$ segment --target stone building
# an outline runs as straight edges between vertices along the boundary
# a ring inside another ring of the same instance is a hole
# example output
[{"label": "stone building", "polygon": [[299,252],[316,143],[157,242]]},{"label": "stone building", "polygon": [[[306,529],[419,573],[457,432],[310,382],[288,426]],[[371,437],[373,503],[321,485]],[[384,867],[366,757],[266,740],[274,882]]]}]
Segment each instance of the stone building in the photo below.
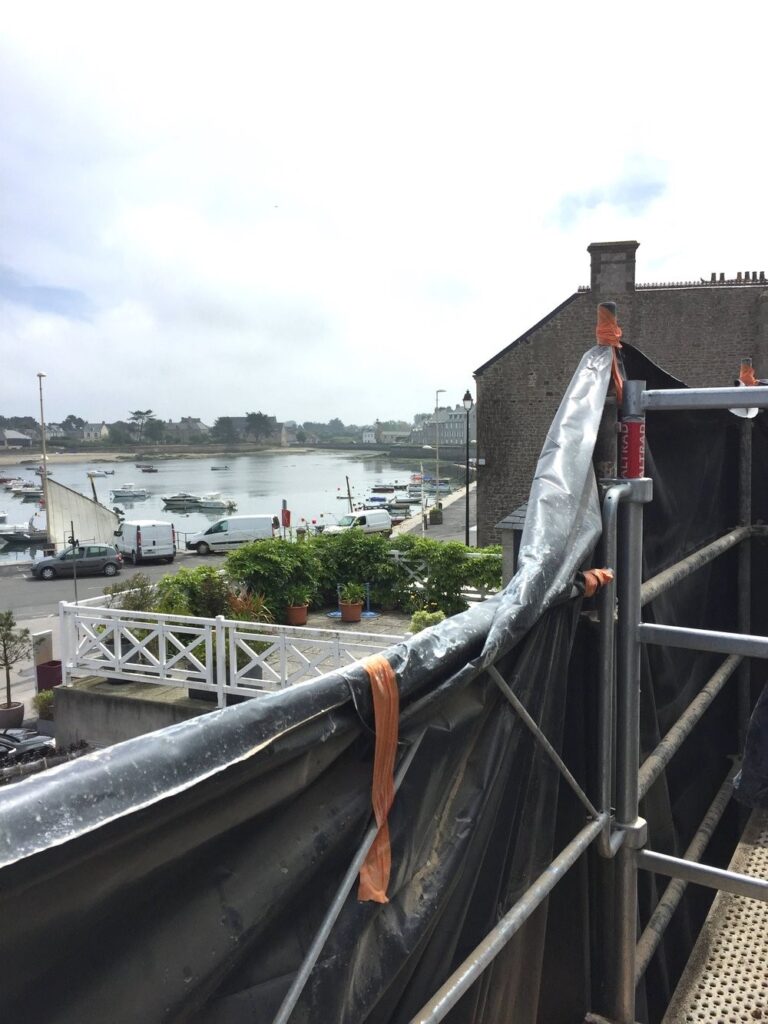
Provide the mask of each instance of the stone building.
[{"label": "stone building", "polygon": [[743,271],[728,279],[722,272],[692,282],[639,284],[635,280],[636,241],[591,243],[591,278],[589,287],[582,287],[512,343],[475,371],[477,394],[478,485],[477,490],[478,545],[501,542],[497,524],[528,498],[531,479],[546,433],[565,388],[585,350],[595,344],[596,305],[602,301],[616,301],[623,340],[635,346],[670,373],[692,386],[729,386],[737,379],[741,357],[751,356],[758,376],[768,376],[768,284],[763,271]]}]

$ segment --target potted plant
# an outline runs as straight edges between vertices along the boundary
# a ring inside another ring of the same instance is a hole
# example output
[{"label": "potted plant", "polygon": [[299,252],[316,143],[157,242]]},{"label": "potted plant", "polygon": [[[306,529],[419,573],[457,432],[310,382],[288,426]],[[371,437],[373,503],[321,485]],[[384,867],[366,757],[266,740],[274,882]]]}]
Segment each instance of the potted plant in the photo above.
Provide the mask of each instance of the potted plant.
[{"label": "potted plant", "polygon": [[339,605],[341,613],[341,621],[346,622],[359,622],[361,618],[365,594],[365,589],[360,583],[347,583],[340,588],[339,595]]},{"label": "potted plant", "polygon": [[0,705],[0,729],[16,728],[22,725],[24,717],[24,703],[12,700],[10,671],[11,667],[22,658],[28,655],[31,649],[30,632],[27,628],[16,629],[16,621],[11,611],[0,612],[0,667],[5,668],[6,686],[6,702]]},{"label": "potted plant", "polygon": [[38,716],[37,730],[40,734],[44,735],[55,736],[54,723],[54,709],[55,693],[53,689],[41,690],[33,699],[33,704]]},{"label": "potted plant", "polygon": [[287,591],[286,598],[287,603],[285,612],[288,625],[299,626],[303,626],[307,624],[308,611],[311,595],[309,588],[300,586],[294,586]]}]

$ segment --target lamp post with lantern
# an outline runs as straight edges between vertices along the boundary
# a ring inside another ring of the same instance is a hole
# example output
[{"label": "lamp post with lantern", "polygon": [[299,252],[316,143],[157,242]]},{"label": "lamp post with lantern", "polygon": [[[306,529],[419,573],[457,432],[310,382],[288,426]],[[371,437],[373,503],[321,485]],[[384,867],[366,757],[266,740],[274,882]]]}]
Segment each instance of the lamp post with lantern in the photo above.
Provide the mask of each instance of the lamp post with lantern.
[{"label": "lamp post with lantern", "polygon": [[465,480],[465,545],[469,547],[470,541],[469,533],[470,531],[470,507],[469,494],[470,474],[469,451],[470,429],[470,415],[473,404],[473,399],[468,389],[463,397],[463,404],[466,414],[466,437]]},{"label": "lamp post with lantern", "polygon": [[44,415],[43,394],[43,380],[47,375],[43,372],[38,372],[36,375],[38,379],[39,387],[40,416],[41,428],[42,465],[41,469],[43,500],[45,510],[46,536],[46,541],[50,541],[49,513],[48,488],[48,473],[46,439],[46,428]]},{"label": "lamp post with lantern", "polygon": [[439,418],[439,408],[438,401],[440,393],[445,393],[445,389],[437,389],[435,393],[435,431],[436,459],[435,502],[435,507],[439,509],[441,507],[440,502],[440,474],[439,451],[439,435],[440,431]]}]

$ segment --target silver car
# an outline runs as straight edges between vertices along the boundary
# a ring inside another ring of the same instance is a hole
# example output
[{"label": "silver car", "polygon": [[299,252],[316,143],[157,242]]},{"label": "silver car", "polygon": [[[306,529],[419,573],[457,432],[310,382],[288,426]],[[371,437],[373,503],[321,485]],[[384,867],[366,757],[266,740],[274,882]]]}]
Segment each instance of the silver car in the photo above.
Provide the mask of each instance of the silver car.
[{"label": "silver car", "polygon": [[115,576],[123,566],[123,556],[113,547],[105,545],[84,545],[76,549],[71,547],[58,554],[46,557],[33,562],[32,573],[38,579],[51,580],[58,577],[73,577],[76,568],[77,575],[100,574],[107,576]]}]

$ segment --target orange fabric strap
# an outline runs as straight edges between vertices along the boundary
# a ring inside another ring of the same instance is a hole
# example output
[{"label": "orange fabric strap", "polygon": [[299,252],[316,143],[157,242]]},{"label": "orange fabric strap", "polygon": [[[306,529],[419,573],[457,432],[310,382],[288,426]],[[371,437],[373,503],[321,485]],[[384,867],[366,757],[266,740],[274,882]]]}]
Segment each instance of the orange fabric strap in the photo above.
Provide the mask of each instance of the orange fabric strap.
[{"label": "orange fabric strap", "polygon": [[606,569],[595,568],[586,570],[582,573],[585,586],[584,597],[591,597],[603,586],[614,579],[614,574],[612,570]]},{"label": "orange fabric strap", "polygon": [[739,381],[746,386],[759,386],[760,383],[755,376],[754,369],[751,363],[742,363],[740,368]]},{"label": "orange fabric strap", "polygon": [[614,308],[605,303],[598,304],[597,315],[596,337],[598,345],[611,347],[613,349],[611,371],[611,375],[618,404],[622,404],[623,396],[623,383],[616,353],[616,349],[622,348],[620,340],[623,332],[618,325]]},{"label": "orange fabric strap", "polygon": [[391,868],[391,850],[387,816],[394,800],[394,769],[399,731],[399,691],[395,673],[386,658],[380,654],[363,659],[362,663],[370,679],[376,733],[372,785],[372,806],[378,829],[376,837],[361,868],[359,876],[358,900],[388,903],[387,891]]}]

